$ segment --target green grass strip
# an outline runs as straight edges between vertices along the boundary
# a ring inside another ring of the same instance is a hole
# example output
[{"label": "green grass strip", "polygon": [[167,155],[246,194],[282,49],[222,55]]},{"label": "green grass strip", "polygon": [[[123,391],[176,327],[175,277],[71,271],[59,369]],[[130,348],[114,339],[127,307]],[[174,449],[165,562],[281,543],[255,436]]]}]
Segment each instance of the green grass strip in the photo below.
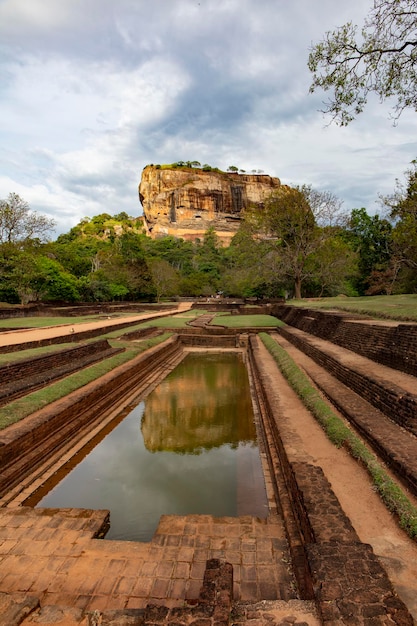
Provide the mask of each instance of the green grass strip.
[{"label": "green grass strip", "polygon": [[313,309],[333,310],[338,310],[361,315],[365,315],[375,319],[390,319],[400,321],[417,321],[417,294],[398,294],[400,295],[382,296],[336,297],[327,297],[316,299],[289,300],[287,304],[298,307],[305,307]]},{"label": "green grass strip", "polygon": [[[194,309],[178,313],[172,316],[162,317],[147,321],[142,322],[137,328],[147,328],[151,327],[160,328],[182,328],[187,327],[188,323],[194,319],[206,313],[204,310]],[[124,332],[132,332],[129,327],[129,331],[125,330]]]},{"label": "green grass strip", "polygon": [[87,316],[71,317],[56,317],[38,316],[28,317],[10,318],[0,319],[0,328],[27,329],[43,328],[45,327],[65,325],[74,325],[82,323],[97,321],[103,319],[103,315],[85,315]]},{"label": "green grass strip", "polygon": [[238,315],[227,313],[217,313],[211,322],[210,325],[214,326],[219,325],[231,328],[259,328],[284,326],[285,324],[275,317],[270,315],[262,314],[248,314]]},{"label": "green grass strip", "polygon": [[260,333],[260,337],[266,347],[275,360],[280,370],[304,404],[311,412],[323,428],[331,441],[338,447],[344,446],[353,457],[363,463],[372,479],[374,487],[389,510],[398,517],[400,525],[412,539],[417,538],[417,509],[410,501],[402,489],[385,471],[374,454],[365,445],[362,441],[343,421],[322,398],[318,392],[311,384],[307,377],[283,348],[267,333]]},{"label": "green grass strip", "polygon": [[0,408],[0,430],[18,421],[34,412],[63,397],[104,375],[113,369],[127,362],[148,349],[168,339],[173,333],[164,333],[159,336],[148,338],[134,344],[126,342],[111,342],[114,347],[126,347],[125,351],[74,373],[41,389],[16,400]]}]

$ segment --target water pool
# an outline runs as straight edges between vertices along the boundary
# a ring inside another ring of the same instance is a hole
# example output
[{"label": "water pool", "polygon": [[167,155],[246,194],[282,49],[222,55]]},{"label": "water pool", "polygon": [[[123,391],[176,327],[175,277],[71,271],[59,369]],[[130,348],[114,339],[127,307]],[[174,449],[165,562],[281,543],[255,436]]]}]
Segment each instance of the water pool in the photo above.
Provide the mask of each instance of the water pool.
[{"label": "water pool", "polygon": [[146,399],[130,409],[120,422],[92,449],[74,458],[69,467],[69,473],[58,484],[48,483],[38,497],[37,506],[109,509],[111,526],[106,539],[149,541],[154,533],[161,514],[211,514],[217,516],[255,515],[264,518],[268,512],[263,474],[257,442],[247,370],[241,354],[237,352],[205,353],[189,353],[175,370],[168,375]]}]

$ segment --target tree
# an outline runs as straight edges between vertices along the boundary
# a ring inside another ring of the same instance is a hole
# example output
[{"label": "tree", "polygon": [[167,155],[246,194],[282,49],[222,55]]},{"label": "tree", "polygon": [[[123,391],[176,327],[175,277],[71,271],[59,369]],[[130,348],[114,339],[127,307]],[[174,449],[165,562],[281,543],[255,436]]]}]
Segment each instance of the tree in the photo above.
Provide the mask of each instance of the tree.
[{"label": "tree", "polygon": [[312,295],[320,297],[324,296],[335,296],[342,293],[346,295],[352,295],[351,279],[356,276],[357,270],[357,255],[348,244],[343,239],[339,234],[323,241],[322,245],[312,254],[308,260],[309,269],[311,277],[310,287]]},{"label": "tree", "polygon": [[417,160],[412,161],[412,167],[405,172],[405,184],[397,180],[395,192],[392,195],[382,198],[384,205],[389,209],[391,218],[394,222],[392,233],[392,262],[397,268],[401,267],[403,283],[403,289],[406,291],[414,291],[417,287],[417,173]]},{"label": "tree", "polygon": [[29,205],[15,193],[10,193],[7,199],[0,200],[0,244],[7,243],[15,243],[29,240],[36,237],[41,240],[45,239],[47,233],[52,230],[55,224],[54,220],[48,218],[35,212],[30,210]]},{"label": "tree", "polygon": [[293,286],[295,298],[302,298],[302,284],[312,276],[312,267],[308,260],[323,244],[326,240],[334,236],[337,224],[341,219],[341,202],[330,192],[319,192],[308,186],[292,188],[281,188],[266,200],[264,210],[258,214],[259,223],[265,234],[270,237],[276,239],[280,258],[280,266],[277,270],[281,275],[283,281],[290,280]]},{"label": "tree", "polygon": [[[16,302],[16,297],[20,303],[25,304],[31,301],[48,301],[55,300],[76,301],[80,299],[76,277],[65,271],[63,267],[56,261],[44,255],[35,248],[18,249],[14,246],[1,246],[0,263],[0,293],[6,293],[6,301]],[[5,261],[7,257],[9,264]]]},{"label": "tree", "polygon": [[157,302],[160,302],[161,297],[166,296],[174,296],[178,287],[178,273],[166,260],[154,258],[149,264],[152,278],[156,293]]},{"label": "tree", "polygon": [[326,91],[333,90],[333,96],[325,104],[324,113],[330,113],[334,121],[340,125],[347,125],[364,109],[370,93],[376,93],[381,101],[393,97],[397,99],[394,108],[396,120],[405,108],[417,109],[417,79],[416,64],[417,42],[417,6],[415,0],[375,0],[359,34],[358,27],[349,22],[333,31],[326,32],[324,39],[313,47],[309,55],[308,66],[314,77],[309,92],[313,92],[319,87]]},{"label": "tree", "polygon": [[78,290],[76,277],[65,271],[61,265],[56,261],[45,256],[37,256],[34,260],[33,266],[34,274],[30,281],[30,291],[32,300],[52,301],[57,300],[62,300],[72,302],[79,300],[80,296]]},{"label": "tree", "polygon": [[[392,225],[388,220],[381,218],[377,215],[369,216],[364,208],[352,210],[346,236],[347,240],[358,254],[358,266],[359,274],[357,282],[358,291],[362,294],[367,293],[371,294],[389,292],[391,288],[392,276],[389,270],[392,257]],[[383,278],[385,276],[385,287]]]},{"label": "tree", "polygon": [[246,220],[241,225],[225,252],[227,266],[221,277],[220,287],[227,295],[239,297],[249,297],[278,296],[280,290],[277,284],[277,274],[274,270],[274,264],[277,254],[270,242],[259,240],[250,222]]},{"label": "tree", "polygon": [[152,239],[148,237],[144,237],[144,249],[146,257],[162,259],[166,261],[176,270],[182,273],[189,274],[192,270],[192,260],[194,251],[192,242],[177,238],[170,235],[156,239]]}]

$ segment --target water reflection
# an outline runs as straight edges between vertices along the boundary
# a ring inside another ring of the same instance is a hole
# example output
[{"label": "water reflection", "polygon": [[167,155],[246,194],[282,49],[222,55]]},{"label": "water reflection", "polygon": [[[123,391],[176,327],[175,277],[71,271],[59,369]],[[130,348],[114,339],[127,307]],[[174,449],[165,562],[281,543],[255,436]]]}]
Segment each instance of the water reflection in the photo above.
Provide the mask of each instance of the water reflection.
[{"label": "water reflection", "polygon": [[240,355],[230,353],[188,355],[180,365],[142,402],[47,495],[39,502],[39,506],[98,508],[111,509],[111,526],[107,538],[148,541],[152,537],[161,514],[203,514],[224,515],[251,514],[262,516],[266,515],[266,502],[263,478],[257,446],[246,368]]},{"label": "water reflection", "polygon": [[190,355],[159,385],[157,390],[148,397],[142,422],[142,431],[147,449],[153,451],[174,451],[180,453],[194,454],[226,444],[236,446],[241,442],[256,442],[256,431],[252,415],[252,408],[246,369],[241,356],[229,353],[217,354],[205,354],[203,360],[201,354],[195,353]]}]

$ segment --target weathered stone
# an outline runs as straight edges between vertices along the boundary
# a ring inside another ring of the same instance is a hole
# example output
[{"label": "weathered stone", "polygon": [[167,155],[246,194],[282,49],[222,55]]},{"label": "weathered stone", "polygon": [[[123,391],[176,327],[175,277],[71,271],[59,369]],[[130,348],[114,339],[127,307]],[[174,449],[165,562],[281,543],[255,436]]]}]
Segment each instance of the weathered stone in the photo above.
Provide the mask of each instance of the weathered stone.
[{"label": "weathered stone", "polygon": [[146,232],[153,238],[171,235],[189,240],[201,239],[208,227],[213,227],[221,240],[228,244],[238,229],[245,210],[250,206],[262,208],[267,197],[282,186],[280,180],[267,175],[250,175],[209,171],[191,168],[175,169],[160,169],[154,166],[148,166],[143,169],[139,190],[139,197],[143,207]]},{"label": "weathered stone", "polygon": [[31,613],[39,605],[39,601],[38,597],[32,595],[28,595],[24,593],[14,593],[10,594],[4,593],[0,593],[0,623],[10,626],[16,626],[21,623],[25,616]]}]

